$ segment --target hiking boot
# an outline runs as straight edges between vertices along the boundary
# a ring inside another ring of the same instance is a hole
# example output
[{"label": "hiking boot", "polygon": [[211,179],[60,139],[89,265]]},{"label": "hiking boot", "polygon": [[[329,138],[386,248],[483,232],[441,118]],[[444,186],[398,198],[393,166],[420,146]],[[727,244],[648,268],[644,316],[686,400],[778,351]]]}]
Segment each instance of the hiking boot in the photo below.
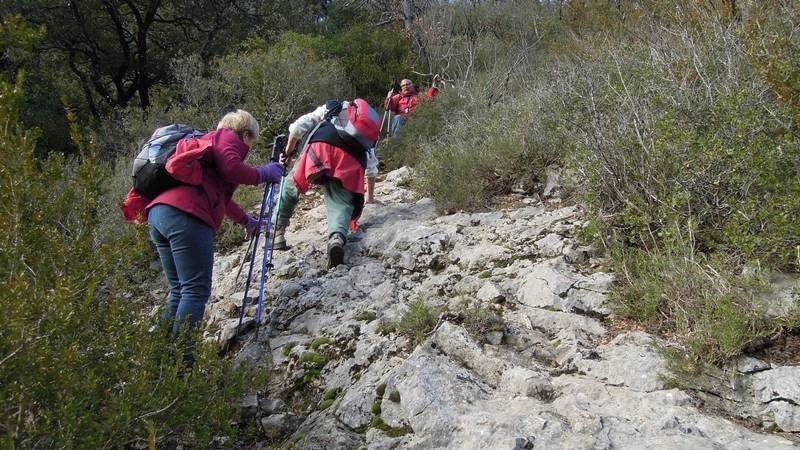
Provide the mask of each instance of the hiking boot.
[{"label": "hiking boot", "polygon": [[327,246],[328,254],[328,269],[333,268],[344,262],[344,251],[345,237],[340,233],[335,232],[330,235]]},{"label": "hiking boot", "polygon": [[274,231],[272,237],[273,241],[272,244],[274,250],[287,250],[288,246],[285,237],[286,226],[281,227],[277,227]]}]

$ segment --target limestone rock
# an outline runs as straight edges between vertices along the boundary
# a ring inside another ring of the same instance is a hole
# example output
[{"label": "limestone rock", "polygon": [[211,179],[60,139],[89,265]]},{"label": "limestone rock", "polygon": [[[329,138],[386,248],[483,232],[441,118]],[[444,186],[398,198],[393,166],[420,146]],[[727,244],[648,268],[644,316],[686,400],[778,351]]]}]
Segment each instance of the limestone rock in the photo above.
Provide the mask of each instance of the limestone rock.
[{"label": "limestone rock", "polygon": [[589,276],[585,276],[572,271],[561,258],[553,258],[535,266],[531,272],[526,275],[517,294],[519,301],[528,306],[552,308],[566,312],[591,312],[601,314],[609,314],[608,309],[604,306],[605,294],[613,278],[610,274],[595,273]]},{"label": "limestone rock", "polygon": [[498,303],[502,302],[505,298],[505,296],[501,289],[495,283],[491,282],[486,282],[478,291],[476,295],[478,299],[483,302]]},{"label": "limestone rock", "polygon": [[785,366],[774,369],[756,373],[752,375],[753,381],[753,394],[756,400],[762,404],[761,415],[773,416],[775,424],[784,431],[795,432],[800,431],[800,366]]},{"label": "limestone rock", "polygon": [[303,421],[303,418],[287,413],[281,413],[262,418],[260,422],[262,431],[267,438],[276,441],[278,441],[292,433],[298,428]]},{"label": "limestone rock", "polygon": [[[232,361],[270,372],[270,381],[255,412],[270,444],[299,449],[346,448],[390,449],[471,448],[529,449],[534,448],[790,448],[793,444],[780,436],[756,433],[726,419],[698,409],[693,396],[678,390],[666,389],[659,376],[666,369],[650,335],[639,332],[621,333],[608,342],[604,318],[609,313],[605,300],[614,275],[592,270],[593,249],[580,246],[574,237],[586,219],[578,206],[558,207],[556,176],[549,177],[547,204],[496,211],[438,216],[431,198],[419,199],[405,186],[414,174],[407,168],[389,174],[376,186],[381,205],[368,205],[361,219],[361,230],[349,234],[346,266],[325,270],[325,210],[318,192],[304,199],[287,233],[292,249],[275,254],[275,267],[266,281],[265,316],[258,339],[244,339]],[[773,368],[763,361],[743,358],[725,374],[721,396],[743,415],[786,431],[800,431],[798,368]],[[234,277],[246,245],[239,251],[215,260],[213,296],[207,307],[212,339],[230,342],[237,321],[244,280]],[[470,335],[459,312],[479,305],[502,317],[501,326],[480,329],[484,335]],[[311,376],[304,388],[308,397],[307,418],[290,414],[281,399],[293,398],[298,377]],[[431,307],[449,306],[448,315],[403,322],[411,304],[420,300]],[[369,425],[378,420],[403,436],[395,437]],[[311,351],[321,356],[319,368],[300,359]],[[254,323],[252,298],[245,309],[248,327]],[[242,407],[242,415],[253,416],[253,396]],[[319,411],[320,400],[327,392],[332,403]],[[409,339],[416,333],[422,342]]]},{"label": "limestone rock", "polygon": [[656,352],[652,344],[652,338],[644,332],[622,333],[607,344],[597,347],[597,359],[584,359],[577,363],[578,367],[590,376],[615,386],[626,386],[635,391],[648,392],[659,390],[665,388],[661,377],[666,374],[666,367],[661,355]]},{"label": "limestone rock", "polygon": [[550,233],[543,238],[536,241],[535,243],[543,257],[552,257],[561,254],[564,247],[564,239],[558,234],[554,233]]}]

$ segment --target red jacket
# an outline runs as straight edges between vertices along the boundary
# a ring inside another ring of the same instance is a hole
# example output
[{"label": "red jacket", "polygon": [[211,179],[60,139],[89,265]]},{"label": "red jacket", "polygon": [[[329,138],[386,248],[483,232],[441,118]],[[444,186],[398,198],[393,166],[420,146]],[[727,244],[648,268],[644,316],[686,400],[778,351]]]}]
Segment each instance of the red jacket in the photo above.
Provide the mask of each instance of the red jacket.
[{"label": "red jacket", "polygon": [[312,142],[301,155],[296,168],[293,180],[301,193],[305,193],[311,184],[326,177],[337,178],[345,189],[355,194],[364,194],[364,178],[365,170],[355,158],[343,150],[331,144],[324,142]]},{"label": "red jacket", "polygon": [[389,110],[394,113],[406,117],[411,114],[418,103],[434,97],[438,94],[438,89],[435,87],[430,87],[426,94],[419,94],[415,91],[414,91],[408,95],[404,95],[401,93],[393,95],[385,101],[384,109]]},{"label": "red jacket", "polygon": [[[197,185],[181,185],[165,191],[147,203],[145,209],[158,204],[167,204],[192,215],[210,226],[216,233],[225,215],[238,224],[245,218],[245,212],[232,199],[233,194],[239,184],[258,185],[260,178],[256,169],[244,163],[250,148],[232,131],[227,129],[219,129],[199,138],[200,147],[207,147],[204,158],[211,163],[202,168],[202,182]],[[133,211],[141,204],[143,198],[131,190],[123,205],[123,211],[129,220],[135,220],[137,211]],[[143,218],[146,223],[146,209]],[[179,145],[188,145],[181,141]]]},{"label": "red jacket", "polygon": [[340,148],[325,142],[312,142],[302,153],[295,169],[293,180],[300,193],[305,193],[312,184],[324,183],[326,178],[335,178],[340,181],[344,188],[354,194],[352,201],[354,208],[350,223],[350,229],[355,231],[358,227],[358,221],[364,205],[364,181],[365,171],[356,158]]}]

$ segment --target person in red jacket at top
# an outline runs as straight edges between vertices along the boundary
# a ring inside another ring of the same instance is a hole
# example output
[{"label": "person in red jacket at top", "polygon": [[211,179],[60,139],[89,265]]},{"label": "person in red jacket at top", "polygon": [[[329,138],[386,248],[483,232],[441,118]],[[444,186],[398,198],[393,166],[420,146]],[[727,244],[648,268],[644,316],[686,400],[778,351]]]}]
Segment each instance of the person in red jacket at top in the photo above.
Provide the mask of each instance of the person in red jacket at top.
[{"label": "person in red jacket at top", "polygon": [[258,167],[249,166],[244,161],[251,147],[259,138],[259,125],[252,115],[242,109],[226,114],[220,121],[216,130],[194,140],[181,140],[175,153],[180,153],[183,146],[205,147],[204,159],[211,162],[202,167],[202,180],[199,185],[182,184],[167,190],[152,199],[146,207],[146,215],[150,228],[150,236],[159,255],[169,288],[166,307],[161,318],[168,322],[175,336],[185,321],[191,329],[201,320],[211,291],[213,258],[213,238],[225,216],[244,227],[248,238],[256,231],[257,221],[245,213],[232,197],[239,184],[256,185],[263,183],[279,183],[284,172],[283,164],[274,162]]},{"label": "person in red jacket at top", "polygon": [[403,79],[400,84],[401,91],[398,93],[393,89],[388,92],[383,108],[390,111],[396,115],[392,120],[390,133],[392,137],[396,137],[397,132],[405,123],[408,117],[420,102],[435,97],[439,91],[437,84],[440,83],[445,84],[439,75],[434,74],[431,86],[426,93],[422,94],[417,92],[412,81],[408,79]]}]

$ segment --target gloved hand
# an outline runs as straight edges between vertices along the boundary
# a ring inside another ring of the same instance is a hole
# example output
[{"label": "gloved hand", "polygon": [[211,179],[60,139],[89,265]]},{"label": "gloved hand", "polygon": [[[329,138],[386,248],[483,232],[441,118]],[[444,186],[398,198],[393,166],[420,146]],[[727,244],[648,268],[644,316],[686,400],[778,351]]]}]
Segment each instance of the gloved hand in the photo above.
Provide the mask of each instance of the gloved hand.
[{"label": "gloved hand", "polygon": [[245,240],[249,240],[253,238],[258,227],[258,221],[253,218],[249,215],[246,215],[244,220],[240,223],[245,229],[246,233],[245,236]]},{"label": "gloved hand", "polygon": [[258,167],[255,169],[258,171],[260,179],[259,180],[260,183],[269,182],[274,183],[278,183],[285,172],[285,166],[278,162],[270,162],[269,164]]}]

